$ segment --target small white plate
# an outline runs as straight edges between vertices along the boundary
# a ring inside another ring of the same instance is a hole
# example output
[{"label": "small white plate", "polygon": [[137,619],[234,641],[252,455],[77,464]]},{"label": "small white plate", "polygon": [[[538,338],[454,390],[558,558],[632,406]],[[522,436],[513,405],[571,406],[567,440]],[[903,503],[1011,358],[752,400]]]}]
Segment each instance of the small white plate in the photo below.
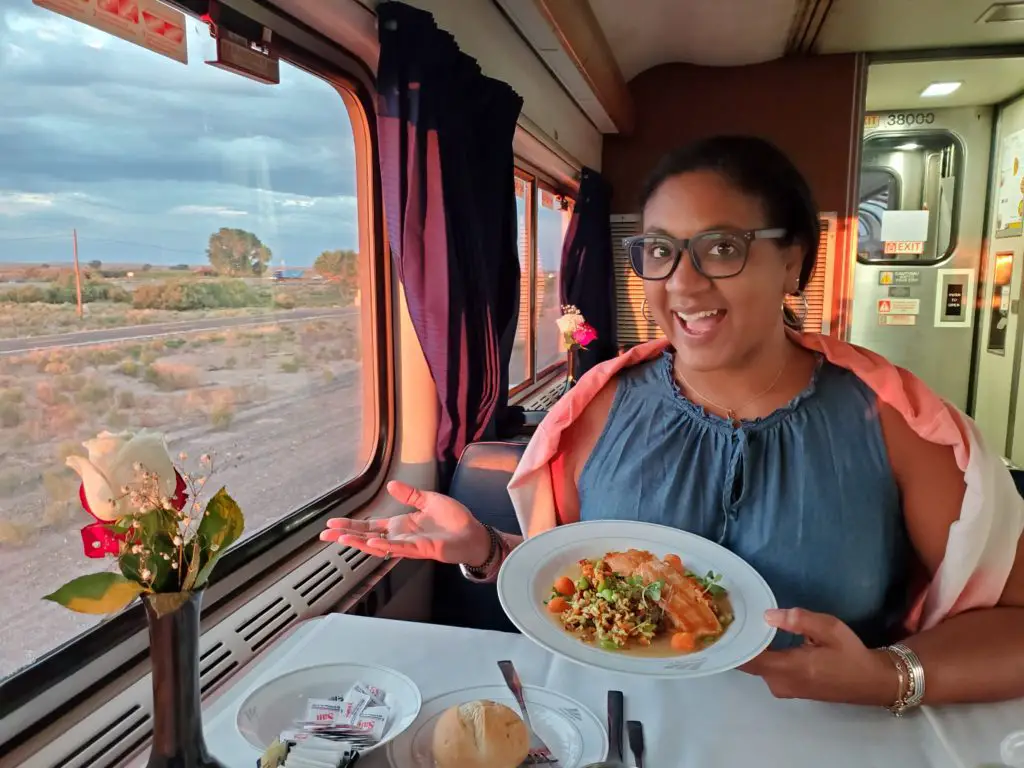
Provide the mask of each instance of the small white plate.
[{"label": "small white plate", "polygon": [[[614,672],[662,678],[692,678],[724,672],[744,664],[766,649],[777,631],[763,620],[764,610],[777,607],[776,599],[764,579],[740,557],[714,542],[676,528],[634,521],[608,521],[600,520],[560,526],[530,538],[515,548],[501,567],[497,582],[498,597],[507,616],[524,635],[549,651],[575,663]],[[626,651],[604,650],[565,631],[547,611],[544,604],[556,579],[572,571],[578,560],[600,558],[609,551],[646,550],[659,557],[677,553],[687,569],[702,574],[710,570],[723,575],[720,584],[728,591],[735,617],[721,638],[703,650],[669,657],[633,655]]]},{"label": "small white plate", "polygon": [[262,685],[250,693],[241,704],[236,721],[237,728],[250,745],[262,753],[285,730],[291,729],[295,721],[304,718],[308,699],[344,696],[356,682],[363,682],[385,691],[391,708],[390,720],[380,743],[363,751],[368,754],[400,735],[416,720],[422,705],[421,695],[416,685],[406,676],[394,670],[379,666],[354,663],[340,663],[303,668],[287,673]]},{"label": "small white plate", "polygon": [[[547,689],[524,685],[524,695],[531,721],[535,731],[559,760],[560,768],[578,768],[604,759],[607,753],[608,741],[604,726],[587,708],[572,699]],[[389,744],[388,757],[393,768],[434,768],[435,764],[432,755],[433,732],[438,718],[450,707],[477,700],[488,700],[503,704],[518,714],[519,709],[509,689],[503,684],[462,689],[441,695],[425,702],[415,723],[404,733]]]}]

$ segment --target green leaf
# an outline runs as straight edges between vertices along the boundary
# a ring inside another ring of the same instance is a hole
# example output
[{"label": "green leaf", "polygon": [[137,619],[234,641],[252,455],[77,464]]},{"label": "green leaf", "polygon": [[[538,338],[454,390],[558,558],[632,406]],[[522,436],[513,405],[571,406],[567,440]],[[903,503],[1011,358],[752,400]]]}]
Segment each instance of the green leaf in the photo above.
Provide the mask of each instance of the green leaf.
[{"label": "green leaf", "polygon": [[144,590],[140,584],[119,574],[107,572],[87,575],[74,579],[43,599],[55,602],[73,611],[88,614],[108,614],[121,610],[133,601]]},{"label": "green leaf", "polygon": [[215,552],[225,550],[240,537],[244,529],[244,520],[240,507],[231,496],[227,493],[225,488],[221,488],[211,499],[208,503],[202,520],[198,530],[198,535],[202,537],[206,545]]},{"label": "green leaf", "polygon": [[128,532],[131,528],[135,518],[131,514],[118,519],[117,521],[112,524],[112,528],[115,533],[123,534]]},{"label": "green leaf", "polygon": [[240,507],[223,487],[211,499],[208,503],[197,533],[202,542],[203,560],[193,588],[199,588],[205,585],[217,562],[225,550],[240,537],[244,529],[244,520]]},{"label": "green leaf", "polygon": [[198,577],[202,555],[200,547],[200,538],[197,536],[191,540],[190,554],[188,558],[188,566],[183,580],[181,586],[182,591],[190,591],[194,586]]},{"label": "green leaf", "polygon": [[661,600],[661,595],[663,584],[663,582],[659,580],[651,583],[645,590],[646,594],[650,596],[653,601],[657,602]]},{"label": "green leaf", "polygon": [[[134,542],[142,547],[143,552],[133,553],[130,548],[118,558],[121,573],[130,580],[146,584],[155,592],[177,591],[178,583],[178,571],[172,567],[172,563],[177,563],[179,555],[178,548],[174,545],[172,537],[177,532],[177,522],[174,514],[163,510],[155,510],[139,516],[140,526],[137,537],[133,538]],[[142,579],[143,570],[150,570],[150,579]],[[165,553],[169,559],[164,558]]]}]

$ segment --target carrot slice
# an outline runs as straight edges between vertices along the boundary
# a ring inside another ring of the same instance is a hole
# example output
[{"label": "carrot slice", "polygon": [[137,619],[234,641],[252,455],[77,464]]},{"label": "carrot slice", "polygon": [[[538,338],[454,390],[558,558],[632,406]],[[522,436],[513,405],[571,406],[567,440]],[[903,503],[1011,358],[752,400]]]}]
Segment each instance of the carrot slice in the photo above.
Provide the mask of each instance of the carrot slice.
[{"label": "carrot slice", "polygon": [[554,586],[555,591],[564,596],[572,596],[575,592],[575,584],[570,578],[563,576],[555,581]]},{"label": "carrot slice", "polygon": [[680,632],[673,634],[671,640],[671,646],[674,651],[687,652],[695,650],[696,646],[696,639],[693,634],[686,632]]},{"label": "carrot slice", "polygon": [[549,611],[557,614],[562,612],[569,607],[568,603],[563,597],[555,597],[549,601],[547,606]]}]

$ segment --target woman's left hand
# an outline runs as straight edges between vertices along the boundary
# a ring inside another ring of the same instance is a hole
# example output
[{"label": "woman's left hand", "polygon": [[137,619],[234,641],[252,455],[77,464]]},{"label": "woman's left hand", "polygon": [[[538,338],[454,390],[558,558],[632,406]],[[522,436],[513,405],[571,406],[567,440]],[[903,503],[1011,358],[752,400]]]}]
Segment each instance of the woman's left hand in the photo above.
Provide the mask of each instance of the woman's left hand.
[{"label": "woman's left hand", "polygon": [[886,651],[868,649],[845,623],[830,615],[795,608],[766,611],[765,621],[780,630],[804,636],[804,644],[800,647],[777,651],[767,650],[740,668],[744,672],[762,677],[773,694],[779,698],[799,698],[831,702],[885,706],[895,703],[899,692],[899,680],[897,670]]}]

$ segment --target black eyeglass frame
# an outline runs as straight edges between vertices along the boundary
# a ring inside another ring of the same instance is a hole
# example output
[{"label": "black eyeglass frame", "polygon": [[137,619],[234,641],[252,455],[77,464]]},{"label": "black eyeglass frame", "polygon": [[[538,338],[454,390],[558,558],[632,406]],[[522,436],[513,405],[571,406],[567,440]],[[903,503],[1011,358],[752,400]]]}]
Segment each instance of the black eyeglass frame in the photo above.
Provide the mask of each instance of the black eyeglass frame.
[{"label": "black eyeglass frame", "polygon": [[[653,234],[649,233],[627,237],[622,240],[622,246],[627,249],[631,270],[642,280],[655,281],[667,280],[677,270],[684,250],[689,256],[690,262],[698,273],[710,280],[725,279],[739,275],[745,268],[749,255],[749,245],[757,240],[776,240],[787,236],[787,230],[783,228],[764,228],[752,230],[733,230],[729,229],[711,230],[699,233],[687,239],[678,239],[666,234]],[[727,275],[710,275],[705,272],[694,255],[691,243],[703,237],[729,235],[739,237],[745,244],[742,263],[736,271]],[[659,238],[674,246],[675,254],[670,268],[664,276],[650,277],[641,274],[634,262],[632,248],[641,241],[653,237]]]}]

